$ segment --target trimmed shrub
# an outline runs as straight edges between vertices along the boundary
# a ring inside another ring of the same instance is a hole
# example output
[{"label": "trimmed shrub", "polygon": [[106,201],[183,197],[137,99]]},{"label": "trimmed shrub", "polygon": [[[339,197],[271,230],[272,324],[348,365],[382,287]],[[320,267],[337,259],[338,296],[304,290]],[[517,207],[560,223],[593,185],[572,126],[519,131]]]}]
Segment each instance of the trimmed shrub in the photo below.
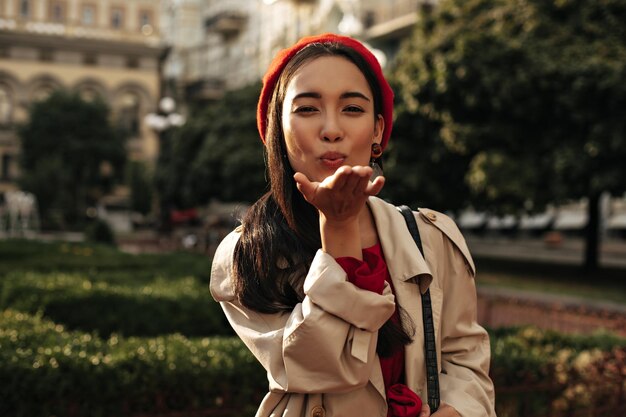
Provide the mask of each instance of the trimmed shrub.
[{"label": "trimmed shrub", "polygon": [[88,241],[111,245],[115,245],[115,237],[112,229],[108,223],[104,220],[96,219],[89,224],[85,229],[85,236]]},{"label": "trimmed shrub", "polygon": [[626,414],[626,340],[607,333],[600,333],[593,335],[568,335],[532,327],[498,329],[491,331],[492,356],[491,375],[496,387],[498,417],[512,417],[533,415],[539,417],[602,416],[619,417]]},{"label": "trimmed shrub", "polygon": [[192,276],[204,284],[208,283],[211,265],[211,258],[187,252],[180,252],[164,254],[145,254],[137,255],[124,253],[112,246],[90,243],[45,242],[15,239],[0,240],[0,286],[2,276],[14,271],[43,272],[78,272],[89,277],[89,279],[123,283],[150,282],[157,276],[172,278]]},{"label": "trimmed shrub", "polygon": [[93,280],[77,274],[51,273],[47,274],[17,272],[6,275],[0,290],[0,310],[9,308],[33,314],[38,312],[69,329],[96,332],[105,337],[117,333],[127,336],[156,336],[164,334],[180,333],[189,336],[232,335],[232,330],[218,304],[210,297],[206,284],[201,284],[192,277],[169,279],[158,277],[151,283],[134,282],[129,280],[123,284],[110,284],[103,280]]},{"label": "trimmed shrub", "polygon": [[230,416],[252,415],[267,387],[267,381],[263,370],[244,345],[236,338],[212,338],[190,339],[177,335],[152,338],[125,338],[115,335],[103,340],[94,334],[68,331],[62,326],[40,317],[10,310],[0,313],[0,384],[2,391],[0,414],[14,417],[63,416],[108,416],[157,414],[165,412],[220,409],[219,415]]}]

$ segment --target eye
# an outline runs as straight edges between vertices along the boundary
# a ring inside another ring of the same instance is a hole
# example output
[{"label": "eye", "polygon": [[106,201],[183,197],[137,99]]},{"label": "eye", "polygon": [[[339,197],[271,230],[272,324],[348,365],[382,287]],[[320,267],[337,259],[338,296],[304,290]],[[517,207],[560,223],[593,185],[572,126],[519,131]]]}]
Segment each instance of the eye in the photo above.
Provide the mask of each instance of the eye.
[{"label": "eye", "polygon": [[304,106],[300,106],[296,108],[293,112],[296,113],[312,113],[317,111],[316,107],[305,105]]},{"label": "eye", "polygon": [[364,110],[360,107],[356,105],[349,105],[344,108],[344,111],[351,113],[364,113]]}]

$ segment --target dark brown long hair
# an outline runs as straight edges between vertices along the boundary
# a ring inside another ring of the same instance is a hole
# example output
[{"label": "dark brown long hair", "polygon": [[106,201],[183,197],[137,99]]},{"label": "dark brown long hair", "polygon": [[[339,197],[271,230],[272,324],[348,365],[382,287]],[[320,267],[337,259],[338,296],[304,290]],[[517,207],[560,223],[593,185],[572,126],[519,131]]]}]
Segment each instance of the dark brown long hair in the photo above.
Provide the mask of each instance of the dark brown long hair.
[{"label": "dark brown long hair", "polygon": [[[303,299],[302,287],[304,278],[316,252],[321,246],[318,211],[304,200],[293,179],[294,172],[287,158],[287,151],[282,128],[282,107],[287,87],[295,72],[308,62],[323,56],[337,56],[345,58],[357,66],[365,77],[373,94],[375,119],[381,112],[381,92],[375,75],[363,57],[354,50],[339,43],[312,43],[297,53],[285,67],[279,78],[268,107],[268,119],[266,137],[266,162],[270,188],[251,208],[242,221],[243,230],[234,252],[235,293],[242,305],[262,313],[274,313],[290,311]],[[409,318],[402,315],[401,324],[394,323],[391,319],[379,330],[378,353],[382,356],[389,356],[395,349],[411,342],[414,327]]]}]

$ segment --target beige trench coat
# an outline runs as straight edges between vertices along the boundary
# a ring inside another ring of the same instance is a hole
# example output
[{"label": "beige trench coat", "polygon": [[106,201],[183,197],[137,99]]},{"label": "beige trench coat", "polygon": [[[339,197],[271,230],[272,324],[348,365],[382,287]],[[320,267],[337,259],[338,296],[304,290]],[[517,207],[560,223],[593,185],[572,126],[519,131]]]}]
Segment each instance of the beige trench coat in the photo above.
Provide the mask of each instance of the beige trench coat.
[{"label": "beige trench coat", "polygon": [[347,281],[345,272],[330,255],[318,250],[304,282],[304,300],[289,313],[263,314],[248,309],[239,304],[234,296],[231,273],[234,248],[239,236],[236,230],[225,238],[216,251],[212,266],[210,288],[213,297],[219,302],[235,331],[267,371],[269,390],[255,416],[309,417],[386,417],[387,409],[383,379],[376,351],[377,331],[393,312],[396,299],[415,323],[417,330],[413,342],[405,348],[405,363],[406,384],[422,398],[426,399],[426,385],[421,300],[418,292],[430,287],[439,363],[441,400],[451,405],[464,417],[495,416],[493,383],[488,376],[490,353],[488,334],[476,323],[477,307],[474,279],[475,267],[464,239],[453,221],[445,215],[424,208],[415,214],[423,243],[426,261],[420,254],[401,214],[395,207],[374,196],[367,201],[374,217],[379,238],[395,290],[395,299],[387,283],[382,295],[358,288]]}]

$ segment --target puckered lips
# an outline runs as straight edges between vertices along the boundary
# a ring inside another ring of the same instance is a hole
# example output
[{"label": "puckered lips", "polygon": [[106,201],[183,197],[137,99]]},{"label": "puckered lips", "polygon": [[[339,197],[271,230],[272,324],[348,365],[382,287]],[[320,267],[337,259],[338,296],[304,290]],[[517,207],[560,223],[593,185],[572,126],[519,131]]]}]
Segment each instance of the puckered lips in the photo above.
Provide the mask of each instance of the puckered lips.
[{"label": "puckered lips", "polygon": [[323,166],[329,168],[336,169],[344,165],[346,159],[346,155],[338,152],[327,152],[321,155],[319,159]]}]

